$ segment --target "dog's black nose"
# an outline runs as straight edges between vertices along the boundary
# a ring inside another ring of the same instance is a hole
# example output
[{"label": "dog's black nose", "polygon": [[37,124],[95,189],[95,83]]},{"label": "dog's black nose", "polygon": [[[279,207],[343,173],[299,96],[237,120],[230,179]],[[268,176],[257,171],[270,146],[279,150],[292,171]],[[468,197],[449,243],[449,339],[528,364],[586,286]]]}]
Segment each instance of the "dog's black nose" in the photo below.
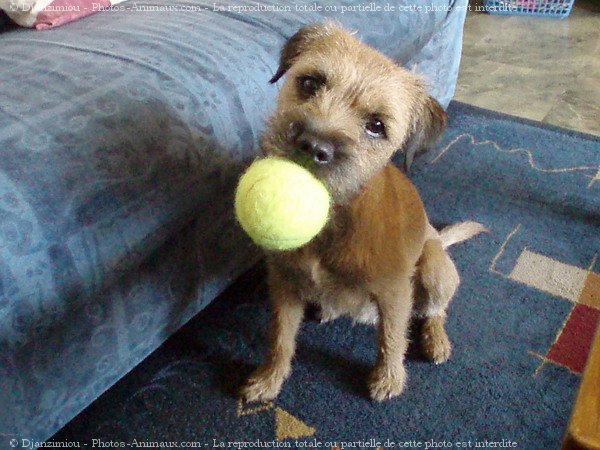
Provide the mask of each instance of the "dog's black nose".
[{"label": "dog's black nose", "polygon": [[308,155],[318,164],[323,165],[328,164],[333,161],[335,154],[334,146],[329,142],[323,139],[308,133],[301,133],[297,140],[297,143],[299,150]]}]

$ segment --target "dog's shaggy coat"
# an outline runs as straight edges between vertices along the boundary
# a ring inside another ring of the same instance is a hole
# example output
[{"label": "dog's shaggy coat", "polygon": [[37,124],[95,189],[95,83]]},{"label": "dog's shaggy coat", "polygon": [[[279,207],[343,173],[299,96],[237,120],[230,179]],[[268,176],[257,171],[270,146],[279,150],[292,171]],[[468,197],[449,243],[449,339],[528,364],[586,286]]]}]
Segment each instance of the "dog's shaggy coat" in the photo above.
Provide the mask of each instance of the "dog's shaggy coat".
[{"label": "dog's shaggy coat", "polygon": [[313,241],[298,250],[267,254],[268,278],[272,308],[271,345],[268,357],[250,378],[242,392],[247,401],[266,400],[276,397],[290,372],[297,334],[307,302],[320,305],[322,322],[346,314],[361,322],[377,325],[379,330],[379,349],[377,363],[368,381],[372,399],[381,400],[400,394],[405,387],[406,375],[403,361],[407,346],[407,330],[412,311],[424,319],[421,333],[424,355],[439,364],[450,356],[451,348],[444,326],[447,307],[459,284],[458,273],[445,248],[484,230],[475,222],[465,222],[438,232],[430,225],[420,197],[409,179],[389,161],[397,150],[405,151],[408,163],[417,151],[429,145],[443,131],[447,116],[439,104],[428,95],[422,81],[333,23],[304,27],[288,41],[282,51],[279,69],[271,81],[275,82],[285,74],[276,111],[262,140],[263,153],[288,158],[304,165],[326,184],[332,194],[334,206],[328,225]]}]

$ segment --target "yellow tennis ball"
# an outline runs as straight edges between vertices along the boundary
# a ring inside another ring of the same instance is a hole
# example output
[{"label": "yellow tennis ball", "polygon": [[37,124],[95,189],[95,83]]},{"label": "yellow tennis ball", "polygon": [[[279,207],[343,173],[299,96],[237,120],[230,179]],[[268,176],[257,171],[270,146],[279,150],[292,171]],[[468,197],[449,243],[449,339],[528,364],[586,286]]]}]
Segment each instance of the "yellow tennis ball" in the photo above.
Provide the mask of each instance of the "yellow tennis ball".
[{"label": "yellow tennis ball", "polygon": [[242,227],[257,245],[270,250],[289,250],[300,247],[307,243],[322,230],[328,219],[331,197],[325,186],[307,170],[297,164],[285,159],[271,157],[255,161],[242,176],[239,182],[235,197],[235,210],[237,218]]}]

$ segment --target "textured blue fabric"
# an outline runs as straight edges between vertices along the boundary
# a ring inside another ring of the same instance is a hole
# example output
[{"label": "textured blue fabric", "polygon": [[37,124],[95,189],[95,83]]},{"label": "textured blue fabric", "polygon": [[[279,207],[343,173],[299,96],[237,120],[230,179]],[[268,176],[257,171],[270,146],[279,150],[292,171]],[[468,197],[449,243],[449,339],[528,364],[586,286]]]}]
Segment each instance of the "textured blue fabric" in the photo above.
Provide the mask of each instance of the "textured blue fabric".
[{"label": "textured blue fabric", "polygon": [[[296,449],[290,428],[278,433],[277,417],[284,411],[315,430],[313,435],[305,428],[297,435],[300,442],[336,442],[366,441],[421,442],[421,448],[458,448],[457,442],[479,441],[479,448],[559,449],[581,375],[551,362],[541,363],[574,307],[574,303],[508,278],[524,248],[568,264],[599,273],[600,261],[593,259],[600,246],[600,182],[590,184],[600,165],[600,139],[542,126],[454,103],[450,107],[450,126],[439,147],[414,165],[413,177],[434,224],[479,220],[491,231],[449,249],[463,280],[449,310],[447,330],[454,346],[450,361],[438,366],[425,361],[414,337],[407,359],[408,386],[400,398],[380,403],[370,401],[365,383],[377,357],[377,330],[342,319],[321,325],[308,321],[302,325],[291,375],[274,403],[239,405],[236,391],[267,352],[269,312],[264,271],[257,270],[244,277],[138,367],[54,437],[58,441],[90,443],[92,438],[122,442],[194,441],[203,444],[234,441],[249,443],[272,443],[278,435],[283,439],[277,444]],[[498,442],[516,442],[516,446],[485,445],[484,440]],[[507,242],[506,238],[520,224],[518,232]]]},{"label": "textured blue fabric", "polygon": [[[361,37],[399,61],[414,66],[432,81],[432,92],[446,105],[452,95],[457,73],[466,0],[459,2],[463,7],[447,12],[447,1],[437,0],[438,12],[406,13],[277,12],[251,11],[257,2],[238,1],[231,4],[250,7],[250,11],[215,11],[213,2],[135,2],[135,10],[108,11],[51,31],[13,30],[0,34],[0,406],[0,432],[45,439],[123,375],[225,287],[256,255],[230,219],[230,192],[242,166],[256,154],[258,138],[278,90],[266,82],[275,71],[280,47],[302,24],[330,17],[358,30]],[[186,241],[180,230],[195,218],[194,236],[203,236],[198,245]],[[356,3],[345,0],[326,4],[341,7]],[[171,12],[142,10],[169,5]],[[286,5],[290,2],[264,2],[265,6]],[[171,285],[187,285],[184,294]]]}]

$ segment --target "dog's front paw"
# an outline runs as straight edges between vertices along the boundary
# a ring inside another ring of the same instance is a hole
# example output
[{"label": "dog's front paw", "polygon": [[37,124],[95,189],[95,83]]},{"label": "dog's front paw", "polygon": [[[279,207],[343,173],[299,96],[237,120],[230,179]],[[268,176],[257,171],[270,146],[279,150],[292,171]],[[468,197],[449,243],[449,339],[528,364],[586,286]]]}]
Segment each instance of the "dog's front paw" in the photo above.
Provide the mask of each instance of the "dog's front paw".
[{"label": "dog's front paw", "polygon": [[241,389],[241,394],[247,402],[260,401],[267,401],[275,399],[279,393],[286,377],[268,370],[259,369],[250,377],[245,386]]},{"label": "dog's front paw", "polygon": [[393,370],[391,370],[386,367],[379,367],[375,368],[370,377],[368,385],[369,385],[370,395],[373,400],[381,402],[382,401],[399,395],[403,392],[406,384],[406,373],[405,368],[402,366]]},{"label": "dog's front paw", "polygon": [[448,360],[451,354],[452,347],[450,341],[444,328],[443,320],[436,318],[427,318],[423,325],[422,336],[422,340],[421,344],[423,353],[426,358],[436,364],[440,364]]}]

